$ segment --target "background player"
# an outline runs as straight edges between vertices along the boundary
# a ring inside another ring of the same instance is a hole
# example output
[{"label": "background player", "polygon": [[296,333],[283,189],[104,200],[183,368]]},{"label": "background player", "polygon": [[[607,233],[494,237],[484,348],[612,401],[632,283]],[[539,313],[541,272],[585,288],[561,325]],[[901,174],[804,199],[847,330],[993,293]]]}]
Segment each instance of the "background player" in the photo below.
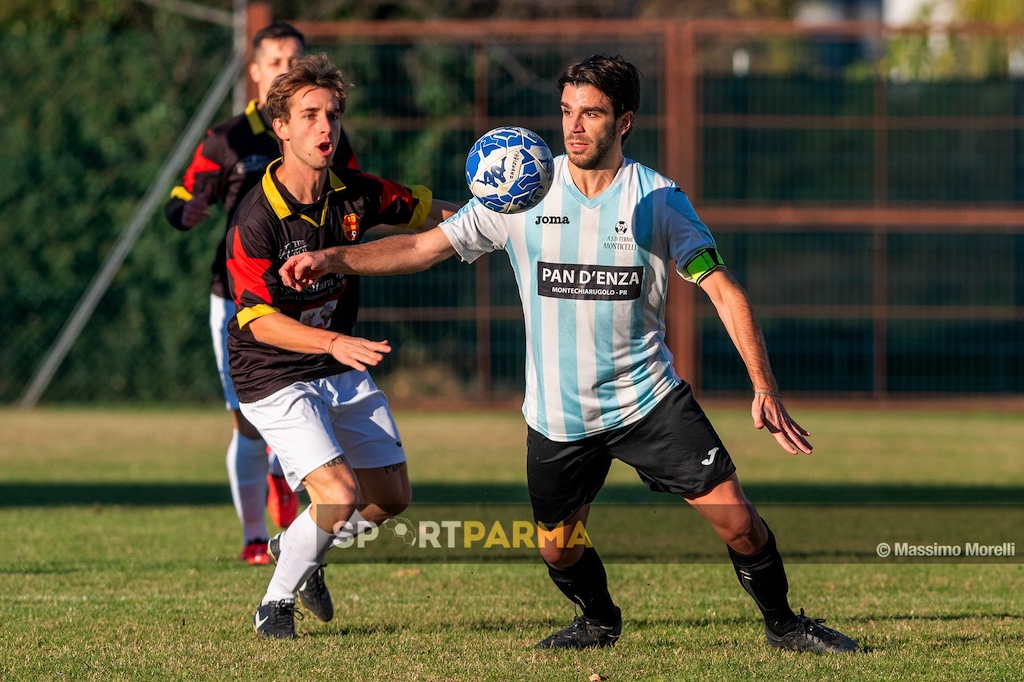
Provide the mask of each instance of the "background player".
[{"label": "background player", "polygon": [[340,72],[322,55],[304,58],[273,84],[267,96],[267,110],[283,151],[282,160],[271,162],[260,183],[241,203],[226,237],[229,280],[239,312],[229,322],[229,353],[231,372],[243,412],[277,452],[291,487],[307,489],[312,503],[275,542],[276,569],[252,621],[259,636],[294,638],[294,607],[296,596],[321,621],[331,620],[333,609],[323,576],[323,557],[336,539],[351,539],[370,523],[379,524],[406,508],[411,495],[404,451],[384,394],[376,387],[365,367],[376,365],[391,346],[351,336],[359,301],[359,277],[334,275],[299,293],[283,285],[277,272],[287,257],[304,250],[359,243],[368,228],[381,224],[416,229],[433,226],[456,211],[457,206],[433,199],[430,190],[419,186],[409,188],[350,169],[331,170],[330,165],[341,134],[340,118],[345,108],[346,88]]},{"label": "background player", "polygon": [[[250,102],[244,112],[211,129],[198,148],[181,184],[173,189],[164,209],[168,222],[179,230],[189,230],[208,218],[210,205],[222,201],[230,227],[237,206],[248,191],[258,183],[269,163],[280,156],[280,150],[265,108],[266,97],[274,78],[286,72],[305,52],[304,36],[288,23],[278,22],[261,29],[253,38],[249,76],[257,87],[258,98]],[[287,484],[276,456],[269,452],[262,437],[239,411],[238,400],[228,371],[227,344],[227,321],[237,312],[228,288],[223,239],[219,242],[212,265],[209,323],[227,407],[232,411],[234,429],[226,456],[228,474],[234,505],[243,528],[243,549],[240,558],[252,564],[269,564],[264,508],[268,508],[272,519],[279,526],[288,527],[298,511],[298,497]],[[336,166],[357,168],[356,158],[342,129],[334,159]]]},{"label": "background player", "polygon": [[[739,581],[763,613],[767,641],[771,646],[803,651],[850,652],[860,648],[851,638],[790,610],[786,572],[773,535],[743,493],[730,456],[686,382],[677,376],[665,341],[664,306],[671,260],[682,277],[699,285],[710,298],[744,362],[753,386],[752,416],[755,428],[767,428],[786,452],[811,454],[808,434],[785,410],[768,359],[764,340],[745,293],[725,267],[710,232],[698,218],[685,194],[669,179],[623,156],[622,146],[631,131],[640,99],[639,71],[624,58],[595,55],[569,67],[560,79],[562,130],[567,153],[556,158],[552,188],[538,207],[517,215],[498,214],[473,201],[437,229],[354,247],[336,248],[293,256],[281,268],[282,281],[302,291],[327,273],[395,274],[419,271],[455,254],[469,263],[488,252],[503,248],[512,261],[524,309],[527,345],[526,399],[528,484],[536,522],[552,530],[561,527],[561,542],[548,543],[540,550],[552,581],[583,612],[567,627],[538,642],[538,648],[583,648],[613,645],[621,634],[622,616],[609,594],[604,566],[595,548],[569,542],[578,524],[584,524],[614,458],[633,466],[650,489],[680,495],[705,517],[726,544]],[[558,287],[584,273],[622,283],[613,288]],[[540,216],[564,218],[555,224],[539,224]]]}]

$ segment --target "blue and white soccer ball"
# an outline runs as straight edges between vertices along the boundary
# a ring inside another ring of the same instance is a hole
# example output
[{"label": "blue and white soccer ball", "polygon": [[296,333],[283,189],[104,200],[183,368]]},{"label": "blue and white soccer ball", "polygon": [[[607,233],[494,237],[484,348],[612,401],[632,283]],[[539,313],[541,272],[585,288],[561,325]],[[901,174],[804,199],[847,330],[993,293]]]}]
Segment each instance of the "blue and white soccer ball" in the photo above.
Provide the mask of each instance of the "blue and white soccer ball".
[{"label": "blue and white soccer ball", "polygon": [[549,147],[539,135],[522,127],[506,126],[493,129],[478,139],[469,152],[466,164],[466,180],[472,194],[487,208],[500,213],[513,214],[532,208],[542,200],[550,188],[553,174],[553,160]]}]

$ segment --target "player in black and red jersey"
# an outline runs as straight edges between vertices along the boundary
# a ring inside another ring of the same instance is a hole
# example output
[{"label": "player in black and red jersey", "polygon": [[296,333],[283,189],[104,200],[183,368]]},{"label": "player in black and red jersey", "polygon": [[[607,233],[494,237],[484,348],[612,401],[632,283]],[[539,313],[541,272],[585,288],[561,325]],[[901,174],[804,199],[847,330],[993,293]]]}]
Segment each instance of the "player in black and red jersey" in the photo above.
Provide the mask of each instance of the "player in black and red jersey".
[{"label": "player in black and red jersey", "polygon": [[456,212],[458,206],[434,199],[426,187],[407,187],[350,169],[330,169],[340,138],[347,89],[339,71],[322,55],[302,59],[269,89],[266,107],[284,155],[268,167],[261,182],[240,204],[226,238],[228,277],[238,310],[229,324],[229,359],[242,413],[257,428],[278,455],[292,489],[306,488],[312,503],[283,534],[272,541],[277,567],[254,617],[254,629],[262,636],[294,638],[294,607],[296,596],[319,620],[331,620],[333,609],[323,575],[323,557],[336,540],[349,540],[371,524],[379,524],[406,509],[411,495],[404,450],[385,395],[376,387],[366,368],[378,364],[390,348],[387,342],[351,337],[358,307],[358,277],[333,275],[300,292],[283,285],[278,270],[287,258],[300,252],[358,243],[367,229],[379,224],[419,229],[433,226]]},{"label": "player in black and red jersey", "polygon": [[[304,36],[288,23],[278,22],[261,29],[253,38],[249,75],[257,88],[258,98],[249,102],[245,111],[210,130],[196,151],[180,185],[173,189],[164,211],[168,221],[176,229],[188,231],[208,218],[210,204],[223,203],[229,227],[238,203],[260,180],[270,162],[281,155],[264,103],[273,78],[287,71],[305,52]],[[275,455],[270,454],[262,437],[238,410],[238,399],[229,375],[227,357],[227,321],[235,314],[235,306],[228,288],[223,239],[213,259],[210,302],[210,327],[227,408],[233,412],[234,428],[226,458],[230,484],[235,508],[243,527],[243,549],[240,558],[252,564],[267,564],[270,560],[267,551],[268,532],[264,518],[264,507],[269,508],[271,519],[281,527],[288,527],[298,511],[298,497],[287,484]],[[340,167],[357,168],[356,158],[342,130],[333,162]]]}]

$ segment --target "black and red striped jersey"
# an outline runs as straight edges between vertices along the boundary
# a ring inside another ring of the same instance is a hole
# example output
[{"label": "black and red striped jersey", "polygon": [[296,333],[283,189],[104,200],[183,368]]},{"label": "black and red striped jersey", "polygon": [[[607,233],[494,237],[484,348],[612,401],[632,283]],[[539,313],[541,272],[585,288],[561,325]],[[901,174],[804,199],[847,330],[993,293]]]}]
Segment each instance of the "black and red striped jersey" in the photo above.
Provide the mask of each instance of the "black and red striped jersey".
[{"label": "black and red striped jersey", "polygon": [[[244,112],[209,130],[197,149],[180,185],[172,189],[170,198],[165,205],[165,218],[175,229],[186,230],[182,223],[182,213],[185,203],[203,191],[210,191],[210,204],[223,203],[227,216],[226,228],[231,226],[236,207],[249,191],[258,184],[270,162],[281,156],[278,140],[266,123],[253,99]],[[211,293],[226,299],[231,299],[225,266],[224,241],[220,240],[211,269]],[[342,129],[333,163],[336,168],[358,168],[358,164],[344,131]]]},{"label": "black and red striped jersey", "polygon": [[406,187],[353,169],[332,170],[323,195],[314,203],[302,206],[291,201],[276,182],[273,171],[281,164],[278,159],[267,168],[260,184],[243,199],[235,214],[235,222],[226,235],[226,262],[230,286],[238,311],[230,321],[228,345],[231,378],[241,402],[253,402],[297,381],[308,381],[340,373],[350,369],[327,354],[300,354],[256,341],[248,324],[262,315],[282,313],[307,325],[351,335],[359,305],[359,277],[351,275],[328,274],[301,293],[282,284],[278,269],[290,256],[307,251],[358,243],[367,229],[382,224],[414,229],[421,226],[432,205],[432,192],[423,186]]}]

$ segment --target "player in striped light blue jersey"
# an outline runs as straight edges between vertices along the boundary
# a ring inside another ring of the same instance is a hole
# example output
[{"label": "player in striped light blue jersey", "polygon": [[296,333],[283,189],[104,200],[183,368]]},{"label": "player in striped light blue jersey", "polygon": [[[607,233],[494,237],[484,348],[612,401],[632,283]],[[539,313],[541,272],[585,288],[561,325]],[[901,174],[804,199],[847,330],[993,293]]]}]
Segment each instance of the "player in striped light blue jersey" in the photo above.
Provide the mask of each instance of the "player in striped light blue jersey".
[{"label": "player in striped light blue jersey", "polygon": [[[574,441],[636,422],[652,410],[680,381],[672,367],[672,356],[665,344],[664,303],[670,259],[693,266],[699,278],[719,261],[711,233],[697,217],[685,194],[669,179],[632,160],[625,158],[611,185],[592,199],[584,195],[570,178],[568,157],[556,157],[552,187],[544,200],[530,211],[510,216],[479,209],[474,200],[442,227],[462,259],[469,262],[499,247],[509,254],[521,295],[527,330],[525,417],[530,426],[554,441]],[[695,278],[684,270],[684,276],[694,282]]]},{"label": "player in striped light blue jersey", "polygon": [[725,267],[709,231],[697,217],[685,194],[669,179],[624,157],[621,147],[629,135],[640,100],[639,71],[624,58],[594,55],[567,68],[559,81],[565,154],[556,158],[553,185],[541,203],[521,215],[494,214],[474,200],[437,228],[418,234],[299,254],[281,267],[282,282],[301,290],[329,272],[373,275],[418,272],[455,254],[467,262],[500,248],[508,254],[518,281],[527,327],[527,477],[535,521],[556,538],[539,549],[554,583],[582,612],[569,626],[538,642],[537,648],[587,648],[613,645],[621,635],[622,615],[610,596],[605,569],[595,548],[574,542],[615,458],[633,467],[651,490],[680,495],[708,520],[725,543],[739,581],[763,613],[767,643],[777,648],[837,653],[858,651],[857,642],[789,608],[787,575],[774,536],[742,491],[731,457],[686,383],[676,375],[665,341],[664,306],[670,260],[676,262],[678,274],[701,287],[710,298],[746,366],[753,388],[752,415],[755,428],[767,428],[786,452],[811,454],[808,433],[791,418],[781,401],[763,338],[745,293]]}]

